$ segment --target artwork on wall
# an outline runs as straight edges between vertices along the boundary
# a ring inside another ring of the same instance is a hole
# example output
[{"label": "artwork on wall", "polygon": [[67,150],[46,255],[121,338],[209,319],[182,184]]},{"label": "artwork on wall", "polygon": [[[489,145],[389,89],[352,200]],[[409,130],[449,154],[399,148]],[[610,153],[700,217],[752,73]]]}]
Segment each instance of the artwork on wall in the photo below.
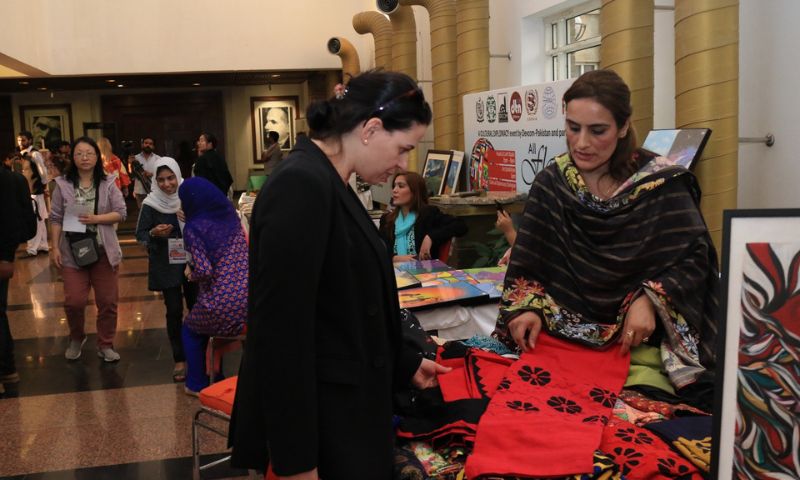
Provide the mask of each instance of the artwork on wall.
[{"label": "artwork on wall", "polygon": [[800,470],[797,454],[797,421],[800,402],[800,371],[797,360],[800,348],[800,209],[780,209],[776,210],[737,210],[724,212],[720,330],[717,357],[714,428],[711,478],[795,478]]},{"label": "artwork on wall", "polygon": [[72,113],[70,104],[59,104],[57,105],[38,105],[20,106],[20,124],[23,130],[31,131],[33,138],[33,145],[38,149],[46,148],[54,142],[63,141],[73,141]]},{"label": "artwork on wall", "polygon": [[295,138],[295,124],[298,114],[298,96],[282,96],[280,97],[251,97],[251,121],[253,128],[253,140],[254,162],[261,163],[262,153],[267,148],[269,131],[276,131],[279,136],[278,140],[281,150],[287,152],[294,146]]},{"label": "artwork on wall", "polygon": [[447,171],[453,152],[448,150],[428,150],[422,174],[428,188],[428,193],[432,196],[441,195],[444,187]]}]

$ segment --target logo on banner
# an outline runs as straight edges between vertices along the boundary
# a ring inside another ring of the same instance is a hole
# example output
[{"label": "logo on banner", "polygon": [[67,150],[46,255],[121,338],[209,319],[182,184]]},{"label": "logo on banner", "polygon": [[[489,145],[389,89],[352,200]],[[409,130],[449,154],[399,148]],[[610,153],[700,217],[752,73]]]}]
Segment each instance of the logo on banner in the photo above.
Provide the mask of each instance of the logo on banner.
[{"label": "logo on banner", "polygon": [[501,92],[498,96],[500,100],[498,118],[498,123],[508,123],[508,111],[506,103],[506,94]]},{"label": "logo on banner", "polygon": [[551,119],[555,117],[557,113],[557,98],[554,90],[551,86],[547,86],[544,90],[542,96],[542,110],[544,115],[546,119]]},{"label": "logo on banner", "polygon": [[476,118],[477,122],[483,122],[484,120],[484,105],[483,101],[481,97],[479,97],[476,102],[475,106],[476,112]]},{"label": "logo on banner", "polygon": [[522,113],[523,108],[522,103],[521,95],[516,91],[512,93],[509,106],[509,110],[512,118],[515,122],[520,120]]},{"label": "logo on banner", "polygon": [[533,116],[537,114],[539,104],[538,95],[538,90],[534,89],[527,90],[525,95],[526,107],[527,114],[530,116]]},{"label": "logo on banner", "polygon": [[486,103],[486,116],[489,123],[494,123],[497,117],[497,105],[494,96],[488,96]]}]

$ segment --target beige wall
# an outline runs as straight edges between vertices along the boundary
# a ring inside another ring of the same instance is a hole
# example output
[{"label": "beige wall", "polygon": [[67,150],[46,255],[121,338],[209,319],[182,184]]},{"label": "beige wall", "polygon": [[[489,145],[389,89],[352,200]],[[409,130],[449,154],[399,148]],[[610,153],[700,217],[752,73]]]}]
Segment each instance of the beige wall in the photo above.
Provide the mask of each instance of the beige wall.
[{"label": "beige wall", "polygon": [[360,53],[373,46],[352,30],[352,16],[359,11],[375,9],[373,0],[337,0],[333,3],[314,0],[234,0],[223,2],[216,0],[3,0],[0,4],[0,17],[4,20],[0,33],[0,52],[54,75],[242,70],[335,68],[340,65],[338,57],[330,55],[325,46],[331,36],[345,36],[352,41]]}]

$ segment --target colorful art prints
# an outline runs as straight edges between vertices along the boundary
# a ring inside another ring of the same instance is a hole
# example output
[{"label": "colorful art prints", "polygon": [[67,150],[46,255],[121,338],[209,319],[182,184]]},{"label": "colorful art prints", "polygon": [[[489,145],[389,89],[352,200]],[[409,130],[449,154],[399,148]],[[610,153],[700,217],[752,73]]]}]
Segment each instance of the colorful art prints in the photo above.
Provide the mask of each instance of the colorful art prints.
[{"label": "colorful art prints", "polygon": [[800,242],[787,243],[747,243],[744,264],[741,294],[742,317],[739,337],[736,433],[734,460],[734,475],[739,478],[800,478],[800,460],[798,456],[798,420],[800,416],[800,301]]},{"label": "colorful art prints", "polygon": [[426,273],[446,271],[452,270],[452,267],[437,259],[432,260],[412,261],[394,264],[395,268],[405,271],[415,276]]},{"label": "colorful art prints", "polygon": [[472,278],[461,270],[450,270],[448,271],[443,271],[417,274],[416,277],[421,283],[423,287],[439,285],[445,285],[460,282],[466,282],[471,284],[475,284],[478,282]]},{"label": "colorful art prints", "polygon": [[704,148],[711,134],[711,130],[706,128],[691,128],[687,129],[664,129],[650,130],[642,146],[643,148],[668,158],[673,162],[688,169],[693,168],[702,154]]},{"label": "colorful art prints", "polygon": [[405,271],[394,268],[394,272],[396,281],[397,288],[400,289],[412,288],[421,286],[421,283],[416,277]]},{"label": "colorful art prints", "polygon": [[470,269],[465,269],[464,272],[477,281],[477,287],[489,294],[490,298],[495,299],[500,299],[502,295],[506,271],[506,267],[490,267]]},{"label": "colorful art prints", "polygon": [[422,174],[428,188],[429,195],[434,196],[440,195],[444,188],[447,171],[453,152],[451,151],[428,150]]},{"label": "colorful art prints", "polygon": [[398,291],[398,295],[401,308],[407,308],[411,310],[422,309],[427,307],[440,306],[456,303],[467,304],[479,303],[482,300],[488,299],[488,295],[476,287],[465,282],[459,282],[446,285],[408,289]]},{"label": "colorful art prints", "polygon": [[724,212],[723,225],[722,273],[714,412],[714,424],[710,478],[725,480],[736,478],[800,478],[800,461],[798,457],[798,419],[800,415],[800,310],[800,277],[800,209],[774,209],[770,210],[733,210]]}]

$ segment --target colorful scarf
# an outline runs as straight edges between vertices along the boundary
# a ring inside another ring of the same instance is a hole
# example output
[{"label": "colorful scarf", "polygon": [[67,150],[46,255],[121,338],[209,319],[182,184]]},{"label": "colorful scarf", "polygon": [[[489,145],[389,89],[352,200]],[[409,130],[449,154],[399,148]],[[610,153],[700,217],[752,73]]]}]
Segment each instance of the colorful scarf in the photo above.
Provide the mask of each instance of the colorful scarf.
[{"label": "colorful scarf", "polygon": [[395,220],[395,242],[394,249],[396,255],[416,255],[416,247],[415,242],[414,227],[417,217],[416,212],[410,212],[404,216],[401,210]]}]

